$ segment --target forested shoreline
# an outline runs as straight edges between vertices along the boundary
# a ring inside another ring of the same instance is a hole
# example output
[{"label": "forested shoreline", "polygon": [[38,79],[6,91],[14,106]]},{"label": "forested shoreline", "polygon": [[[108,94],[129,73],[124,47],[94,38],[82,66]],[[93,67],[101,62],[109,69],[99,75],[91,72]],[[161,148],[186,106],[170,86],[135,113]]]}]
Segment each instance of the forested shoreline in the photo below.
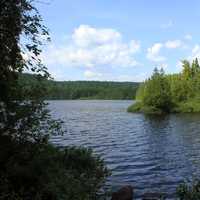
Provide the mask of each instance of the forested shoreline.
[{"label": "forested shoreline", "polygon": [[[100,81],[61,81],[47,80],[43,80],[43,84],[45,84],[45,88],[46,92],[45,93],[44,98],[48,100],[60,100],[64,99],[68,100],[81,99],[103,99],[110,100],[115,99],[113,100],[122,99],[120,100],[126,99],[126,100],[135,98],[137,88],[138,88],[140,83],[134,82],[122,82]],[[38,84],[38,79],[35,75],[29,74],[21,74],[19,80],[19,84],[23,86],[27,90],[31,87]]]},{"label": "forested shoreline", "polygon": [[152,76],[142,84],[137,91],[136,98],[136,103],[129,107],[128,110],[130,112],[139,112],[156,114],[171,113],[187,113],[200,112],[200,66],[197,58],[191,62],[184,60],[182,62],[182,71],[177,74],[165,74],[163,69],[159,70],[155,68]]}]

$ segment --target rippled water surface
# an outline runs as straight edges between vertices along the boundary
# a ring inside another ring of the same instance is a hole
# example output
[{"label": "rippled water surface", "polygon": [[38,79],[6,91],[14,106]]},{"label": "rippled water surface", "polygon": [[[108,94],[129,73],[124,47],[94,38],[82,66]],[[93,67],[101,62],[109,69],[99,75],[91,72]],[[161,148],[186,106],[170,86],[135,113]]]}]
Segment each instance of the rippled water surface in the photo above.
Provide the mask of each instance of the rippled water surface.
[{"label": "rippled water surface", "polygon": [[116,101],[78,100],[76,101],[50,101],[50,106],[53,116],[61,118],[65,122],[64,126],[66,130],[66,135],[55,137],[51,140],[56,144],[65,146],[68,145],[81,145],[93,148],[95,152],[101,155],[105,160],[109,168],[112,169],[112,176],[108,179],[108,184],[112,185],[113,189],[116,189],[123,185],[130,184],[134,186],[137,197],[147,192],[161,192],[166,193],[168,199],[174,199],[175,188],[181,181],[195,177],[200,176],[200,114],[177,114],[160,117],[146,116],[142,114],[126,113],[127,108],[133,101]]}]

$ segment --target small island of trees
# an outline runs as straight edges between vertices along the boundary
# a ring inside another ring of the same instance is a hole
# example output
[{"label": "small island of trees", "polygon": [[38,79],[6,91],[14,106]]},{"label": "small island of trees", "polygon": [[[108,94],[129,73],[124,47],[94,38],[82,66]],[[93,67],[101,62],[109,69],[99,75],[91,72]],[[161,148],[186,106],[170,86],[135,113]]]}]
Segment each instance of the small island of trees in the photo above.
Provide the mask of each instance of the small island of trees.
[{"label": "small island of trees", "polygon": [[184,60],[182,62],[183,69],[180,73],[167,75],[165,74],[163,69],[159,70],[156,67],[151,77],[143,83],[142,83],[137,91],[136,98],[136,102],[128,108],[128,112],[141,112],[149,114],[177,113],[183,113],[200,112],[200,66],[197,58],[191,62]]}]

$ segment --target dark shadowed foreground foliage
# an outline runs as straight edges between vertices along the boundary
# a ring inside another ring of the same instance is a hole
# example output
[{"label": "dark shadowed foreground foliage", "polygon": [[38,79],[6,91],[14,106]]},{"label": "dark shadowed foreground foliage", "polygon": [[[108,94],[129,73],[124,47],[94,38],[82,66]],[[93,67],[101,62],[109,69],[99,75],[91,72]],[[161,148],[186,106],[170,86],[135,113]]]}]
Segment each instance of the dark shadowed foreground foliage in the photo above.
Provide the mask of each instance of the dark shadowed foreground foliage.
[{"label": "dark shadowed foreground foliage", "polygon": [[[50,200],[59,199],[75,199],[79,200],[86,199],[98,199],[97,194],[107,174],[108,174],[103,162],[99,157],[93,155],[91,151],[83,148],[66,148],[61,150],[48,144],[44,145],[39,145],[27,143],[22,146],[22,144],[11,141],[10,142],[1,139],[1,166],[6,164],[6,168],[2,169],[5,173],[1,174],[0,187],[0,199],[46,199]],[[9,161],[5,160],[9,157]]]},{"label": "dark shadowed foreground foliage", "polygon": [[[30,200],[34,199],[42,200],[71,199],[80,200],[99,199],[99,191],[108,173],[103,161],[97,156],[93,154],[91,150],[79,147],[56,148],[47,141],[52,134],[62,134],[61,121],[52,119],[43,100],[46,90],[44,82],[50,78],[46,68],[41,62],[40,57],[42,43],[41,38],[49,39],[47,28],[41,24],[42,20],[37,10],[33,5],[35,1],[29,0],[1,0],[0,3],[0,200],[10,200],[14,199],[21,200]],[[19,82],[19,78],[25,69],[30,71],[35,74],[36,83],[27,87]],[[26,54],[26,60],[22,59]]]},{"label": "dark shadowed foreground foliage", "polygon": [[200,181],[198,180],[194,180],[192,183],[188,184],[189,183],[184,183],[178,186],[177,191],[177,196],[178,196],[180,200],[199,200],[200,198]]}]

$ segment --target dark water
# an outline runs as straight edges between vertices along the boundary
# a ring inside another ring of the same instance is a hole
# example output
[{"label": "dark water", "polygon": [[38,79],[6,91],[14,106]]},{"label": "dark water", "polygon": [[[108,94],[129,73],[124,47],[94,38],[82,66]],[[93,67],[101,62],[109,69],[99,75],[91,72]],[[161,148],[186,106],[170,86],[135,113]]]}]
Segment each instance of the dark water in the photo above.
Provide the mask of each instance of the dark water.
[{"label": "dark water", "polygon": [[53,142],[60,145],[82,145],[87,147],[91,147],[104,158],[109,168],[112,169],[112,176],[108,179],[108,184],[112,185],[113,189],[116,189],[123,185],[130,184],[134,186],[136,194],[138,198],[146,192],[161,192],[166,193],[168,199],[175,199],[175,187],[184,180],[195,178],[200,174],[200,114],[176,114],[161,117],[145,116],[141,114],[126,113],[126,109],[133,101],[85,101],[50,101],[50,108],[54,116],[65,120],[66,135],[53,138]]}]

